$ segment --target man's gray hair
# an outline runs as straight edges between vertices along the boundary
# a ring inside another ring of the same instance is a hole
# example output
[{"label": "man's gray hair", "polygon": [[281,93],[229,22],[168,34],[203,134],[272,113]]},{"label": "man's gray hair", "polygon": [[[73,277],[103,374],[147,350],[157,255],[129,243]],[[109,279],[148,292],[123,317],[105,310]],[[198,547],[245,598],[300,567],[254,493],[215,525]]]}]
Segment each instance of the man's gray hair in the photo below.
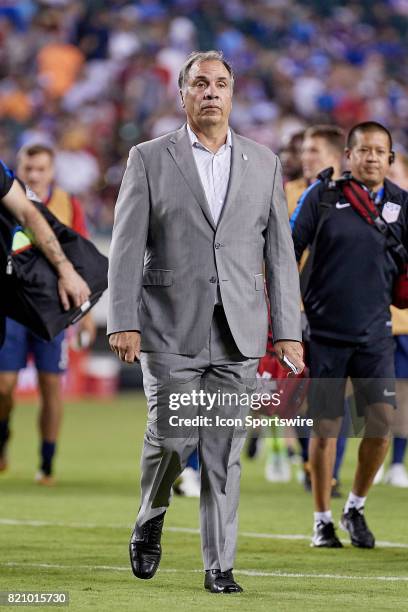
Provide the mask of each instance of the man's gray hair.
[{"label": "man's gray hair", "polygon": [[234,80],[234,74],[231,66],[223,56],[222,51],[213,50],[203,52],[195,51],[190,54],[186,59],[179,73],[178,84],[180,90],[184,91],[187,85],[190,70],[194,64],[206,61],[219,61],[226,67],[231,79],[231,88],[233,88]]}]

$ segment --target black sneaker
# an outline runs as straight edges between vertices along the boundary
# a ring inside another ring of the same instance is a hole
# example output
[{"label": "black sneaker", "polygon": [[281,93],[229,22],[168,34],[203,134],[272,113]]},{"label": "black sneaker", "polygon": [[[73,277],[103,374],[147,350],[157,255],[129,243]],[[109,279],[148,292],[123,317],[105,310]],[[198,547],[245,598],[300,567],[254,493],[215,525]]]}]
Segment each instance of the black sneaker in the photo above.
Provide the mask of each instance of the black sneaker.
[{"label": "black sneaker", "polygon": [[333,522],[325,523],[321,520],[314,529],[314,532],[312,538],[311,546],[316,547],[338,548],[342,548],[343,546],[341,542],[338,538],[336,534]]},{"label": "black sneaker", "polygon": [[351,538],[351,542],[354,546],[364,548],[374,548],[375,544],[375,539],[373,533],[369,530],[363,512],[363,508],[358,509],[353,507],[346,513],[343,512],[339,525],[341,529],[348,532]]}]

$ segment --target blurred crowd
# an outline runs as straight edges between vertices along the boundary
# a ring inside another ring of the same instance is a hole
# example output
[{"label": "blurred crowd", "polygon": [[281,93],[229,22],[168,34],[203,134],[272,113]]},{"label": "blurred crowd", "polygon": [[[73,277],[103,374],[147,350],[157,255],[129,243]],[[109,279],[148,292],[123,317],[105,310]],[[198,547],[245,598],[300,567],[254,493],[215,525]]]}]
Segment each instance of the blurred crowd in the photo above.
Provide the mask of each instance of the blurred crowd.
[{"label": "blurred crowd", "polygon": [[408,149],[408,66],[405,60],[408,49],[408,0],[324,0],[133,0],[48,0],[0,1],[0,156],[13,168],[18,147],[35,141],[53,145],[58,151],[56,159],[57,181],[66,190],[81,197],[92,231],[109,235],[112,226],[114,205],[129,148],[134,144],[181,126],[183,118],[177,94],[177,75],[185,56],[194,49],[221,49],[232,62],[236,73],[236,85],[231,124],[237,131],[269,146],[276,151],[284,147],[293,134],[313,123],[334,123],[345,128],[368,118],[382,122],[392,131],[398,150]]}]

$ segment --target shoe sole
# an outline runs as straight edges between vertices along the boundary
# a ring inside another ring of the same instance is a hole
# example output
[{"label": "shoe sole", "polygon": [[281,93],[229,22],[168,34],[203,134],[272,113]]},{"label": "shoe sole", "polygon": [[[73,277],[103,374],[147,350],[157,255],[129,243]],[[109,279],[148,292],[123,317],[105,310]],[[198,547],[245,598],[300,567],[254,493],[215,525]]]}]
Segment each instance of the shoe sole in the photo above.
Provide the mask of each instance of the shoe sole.
[{"label": "shoe sole", "polygon": [[230,591],[213,591],[212,592],[211,587],[205,587],[205,590],[208,592],[212,594],[223,595],[228,595],[228,594],[232,595],[236,595],[242,593],[244,590],[241,588],[240,590]]},{"label": "shoe sole", "polygon": [[338,544],[333,545],[323,544],[314,544],[312,541],[310,544],[310,547],[315,548],[330,548],[337,549],[344,548],[342,543],[340,541],[340,545]]}]

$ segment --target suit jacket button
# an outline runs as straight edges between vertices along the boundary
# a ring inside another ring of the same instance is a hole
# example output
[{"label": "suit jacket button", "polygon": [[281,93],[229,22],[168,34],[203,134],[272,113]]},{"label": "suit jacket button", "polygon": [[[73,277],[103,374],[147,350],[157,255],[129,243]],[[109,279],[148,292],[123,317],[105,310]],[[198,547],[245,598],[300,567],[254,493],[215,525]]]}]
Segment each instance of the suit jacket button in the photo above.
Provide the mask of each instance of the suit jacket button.
[{"label": "suit jacket button", "polygon": [[209,281],[211,283],[216,283],[217,281],[216,276],[215,278],[214,276],[210,278]]},{"label": "suit jacket button", "polygon": [[219,249],[221,245],[221,244],[217,242],[218,243],[215,243],[214,247],[216,248],[214,249]]}]

